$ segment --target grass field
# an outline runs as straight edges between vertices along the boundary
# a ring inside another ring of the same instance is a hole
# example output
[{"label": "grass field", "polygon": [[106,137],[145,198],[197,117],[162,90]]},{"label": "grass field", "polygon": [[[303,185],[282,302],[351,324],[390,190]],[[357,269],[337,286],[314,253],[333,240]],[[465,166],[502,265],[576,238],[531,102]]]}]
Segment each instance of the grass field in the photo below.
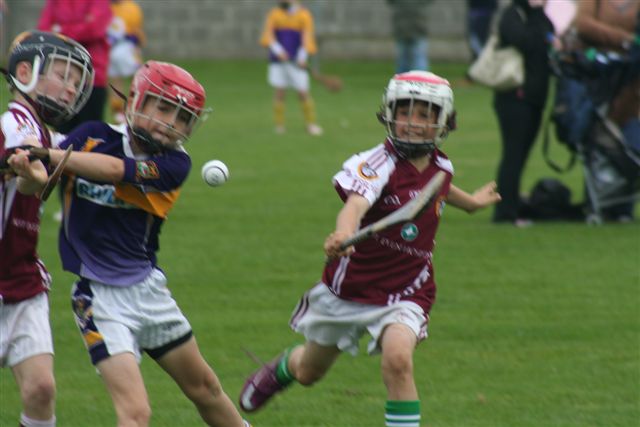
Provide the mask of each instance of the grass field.
[{"label": "grass field", "polygon": [[[638,224],[590,226],[580,223],[536,224],[529,229],[491,225],[489,210],[471,216],[450,208],[445,211],[437,241],[435,261],[439,290],[437,303],[431,313],[430,338],[419,346],[415,356],[416,377],[422,401],[423,425],[437,427],[639,426],[640,421],[640,228]],[[342,94],[329,94],[316,85],[313,90],[325,135],[317,139],[304,134],[301,114],[293,95],[288,100],[288,134],[276,137],[271,128],[271,92],[266,83],[263,62],[184,62],[205,85],[214,113],[187,146],[195,164],[177,205],[163,229],[159,258],[175,297],[190,320],[203,353],[219,375],[228,394],[235,400],[246,375],[256,367],[243,353],[244,346],[266,360],[300,339],[286,324],[299,296],[319,278],[323,264],[322,241],[332,229],[340,203],[329,180],[349,155],[379,143],[385,133],[374,117],[384,87],[393,70],[390,63],[326,63],[325,72],[342,75],[346,84]],[[379,357],[343,355],[324,381],[307,390],[295,385],[263,411],[248,417],[256,427],[382,426],[385,394],[379,371]],[[51,220],[56,201],[45,207],[39,251],[54,277],[51,316],[56,348],[57,406],[58,425],[66,427],[99,427],[116,425],[111,402],[88,359],[72,319],[69,298],[72,275],[62,272],[56,250],[57,224]],[[489,90],[459,84],[465,68],[457,65],[436,65],[434,70],[453,80],[460,129],[451,135],[443,147],[456,166],[455,184],[469,191],[494,178],[500,146]],[[153,427],[202,426],[196,412],[171,381],[148,357],[141,364],[153,409]],[[0,370],[0,426],[15,426],[20,402],[9,370]],[[213,157],[226,161],[232,177],[224,187],[210,188],[199,178],[200,165]],[[554,176],[544,163],[538,143],[528,164],[523,189],[529,189],[539,177]],[[575,201],[581,198],[581,172],[577,168],[561,178],[573,189]],[[566,154],[560,147],[552,155],[561,161]]]}]

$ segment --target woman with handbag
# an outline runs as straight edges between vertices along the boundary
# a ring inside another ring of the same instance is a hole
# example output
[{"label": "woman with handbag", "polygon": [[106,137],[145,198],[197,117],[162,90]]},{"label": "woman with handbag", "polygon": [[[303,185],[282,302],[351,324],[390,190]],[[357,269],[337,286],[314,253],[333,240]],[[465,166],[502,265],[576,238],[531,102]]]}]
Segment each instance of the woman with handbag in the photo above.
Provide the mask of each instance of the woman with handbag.
[{"label": "woman with handbag", "polygon": [[546,0],[513,0],[501,16],[498,26],[498,30],[501,46],[513,46],[523,55],[525,73],[524,82],[519,86],[504,90],[495,90],[493,105],[498,119],[502,143],[502,156],[499,164],[497,180],[502,199],[496,206],[493,217],[493,222],[506,222],[521,226],[527,225],[531,222],[518,217],[520,199],[519,192],[521,178],[527,159],[540,127],[547,97],[550,74],[548,60],[548,53],[551,43],[555,41],[553,24],[545,14],[544,7]]}]

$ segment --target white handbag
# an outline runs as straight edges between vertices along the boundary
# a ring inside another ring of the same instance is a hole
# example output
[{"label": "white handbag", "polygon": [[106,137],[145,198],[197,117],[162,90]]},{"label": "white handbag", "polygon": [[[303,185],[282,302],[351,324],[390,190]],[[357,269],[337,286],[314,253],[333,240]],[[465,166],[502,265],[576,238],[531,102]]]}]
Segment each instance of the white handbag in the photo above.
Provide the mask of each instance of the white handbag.
[{"label": "white handbag", "polygon": [[525,73],[523,55],[514,47],[499,47],[499,39],[496,34],[492,34],[478,57],[468,70],[468,74],[471,79],[479,84],[483,85],[498,91],[502,91],[512,89],[522,85],[524,82]]}]

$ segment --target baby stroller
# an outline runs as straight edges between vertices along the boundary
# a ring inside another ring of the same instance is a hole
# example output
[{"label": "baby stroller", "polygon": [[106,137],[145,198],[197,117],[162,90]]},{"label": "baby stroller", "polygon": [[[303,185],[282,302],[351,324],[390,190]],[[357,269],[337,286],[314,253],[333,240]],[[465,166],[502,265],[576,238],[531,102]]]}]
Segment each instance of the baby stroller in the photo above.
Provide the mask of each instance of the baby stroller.
[{"label": "baby stroller", "polygon": [[[623,86],[640,75],[640,48],[635,48],[624,56],[614,52],[599,52],[593,49],[554,54],[551,63],[560,84],[572,84],[581,92],[582,99],[576,106],[565,105],[563,110],[557,99],[552,115],[558,138],[565,141],[583,166],[586,190],[585,213],[587,222],[591,224],[600,224],[603,220],[603,210],[616,205],[640,200],[640,152],[635,151],[625,139],[620,128],[607,117],[611,102]],[[571,123],[564,123],[568,128],[563,136],[557,131],[562,114],[566,114]],[[583,111],[580,116],[574,116],[577,110]],[[556,166],[549,163],[554,169],[558,170]]]}]

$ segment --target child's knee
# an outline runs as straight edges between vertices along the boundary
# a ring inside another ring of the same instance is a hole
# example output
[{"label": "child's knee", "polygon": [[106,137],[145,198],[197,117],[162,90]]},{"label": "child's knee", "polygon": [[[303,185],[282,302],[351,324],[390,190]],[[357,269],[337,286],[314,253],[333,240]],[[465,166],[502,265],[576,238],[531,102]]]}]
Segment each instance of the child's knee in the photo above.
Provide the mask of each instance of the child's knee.
[{"label": "child's knee", "polygon": [[24,403],[28,406],[41,408],[46,407],[52,404],[55,398],[56,390],[55,382],[53,378],[54,377],[46,376],[30,382],[24,385],[21,393]]}]

